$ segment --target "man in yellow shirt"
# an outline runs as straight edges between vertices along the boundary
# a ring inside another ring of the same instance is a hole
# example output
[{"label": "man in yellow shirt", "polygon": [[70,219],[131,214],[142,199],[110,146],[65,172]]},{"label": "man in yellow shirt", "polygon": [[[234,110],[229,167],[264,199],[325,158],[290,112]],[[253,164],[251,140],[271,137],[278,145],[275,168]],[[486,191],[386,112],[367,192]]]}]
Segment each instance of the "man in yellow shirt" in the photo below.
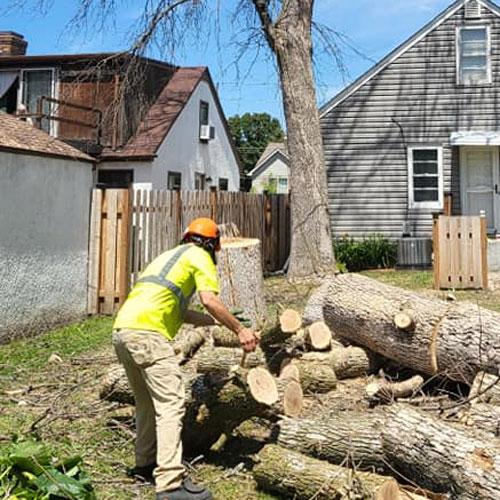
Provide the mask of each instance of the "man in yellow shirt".
[{"label": "man in yellow shirt", "polygon": [[[228,310],[218,296],[219,290],[216,272],[216,254],[220,249],[219,229],[213,220],[205,218],[200,218],[191,222],[184,233],[179,246],[160,255],[147,266],[121,308],[114,323],[113,343],[119,361],[124,365],[136,402],[136,427],[137,433],[135,451],[136,471],[145,475],[153,471],[156,487],[156,500],[211,500],[213,495],[206,489],[195,485],[186,477],[182,459],[181,429],[184,412],[184,387],[180,369],[169,341],[173,339],[184,321],[199,326],[210,326],[219,322],[236,333],[245,351],[253,351],[259,341],[254,331],[245,327]],[[199,294],[200,300],[211,316],[188,310],[188,302],[196,290]]]}]

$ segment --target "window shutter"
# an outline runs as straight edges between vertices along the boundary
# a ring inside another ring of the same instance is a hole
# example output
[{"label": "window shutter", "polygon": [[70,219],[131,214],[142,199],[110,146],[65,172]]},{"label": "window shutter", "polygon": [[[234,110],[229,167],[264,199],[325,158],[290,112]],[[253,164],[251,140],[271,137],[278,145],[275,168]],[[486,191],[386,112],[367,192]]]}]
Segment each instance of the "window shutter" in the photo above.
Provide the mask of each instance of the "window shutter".
[{"label": "window shutter", "polygon": [[464,15],[465,19],[474,19],[481,18],[481,4],[476,0],[469,0],[465,5]]}]

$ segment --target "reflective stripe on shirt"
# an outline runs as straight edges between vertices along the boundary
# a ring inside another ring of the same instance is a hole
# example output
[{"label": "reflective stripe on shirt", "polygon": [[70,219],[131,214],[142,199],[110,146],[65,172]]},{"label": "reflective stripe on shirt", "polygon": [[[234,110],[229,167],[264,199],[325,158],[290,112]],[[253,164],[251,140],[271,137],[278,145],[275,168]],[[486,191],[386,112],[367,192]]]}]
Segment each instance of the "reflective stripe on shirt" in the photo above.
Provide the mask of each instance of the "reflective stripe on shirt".
[{"label": "reflective stripe on shirt", "polygon": [[166,263],[158,275],[151,275],[140,278],[136,283],[153,283],[165,287],[171,291],[179,301],[182,316],[184,316],[187,310],[190,298],[193,294],[186,298],[179,287],[171,281],[166,279],[167,275],[184,252],[190,249],[190,245],[183,245],[178,249]]}]

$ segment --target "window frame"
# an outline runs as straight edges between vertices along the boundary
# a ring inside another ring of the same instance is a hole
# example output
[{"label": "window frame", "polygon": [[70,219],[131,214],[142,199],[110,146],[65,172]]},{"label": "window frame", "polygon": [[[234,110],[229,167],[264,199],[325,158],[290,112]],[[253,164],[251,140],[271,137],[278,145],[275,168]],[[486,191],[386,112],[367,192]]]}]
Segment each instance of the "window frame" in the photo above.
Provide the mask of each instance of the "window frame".
[{"label": "window frame", "polygon": [[[205,191],[207,186],[206,174],[202,172],[195,172],[194,185],[194,190]],[[197,184],[198,182],[200,186],[202,186],[197,188]]]},{"label": "window frame", "polygon": [[[27,106],[25,102],[26,86],[25,74],[40,71],[51,71],[51,93],[50,97],[54,99],[58,99],[57,90],[58,90],[57,79],[58,73],[56,68],[52,67],[37,67],[35,68],[24,68],[19,70],[19,76],[20,80],[19,85],[18,100],[17,107],[19,108],[22,103],[27,108]],[[49,120],[49,134],[52,136],[57,136],[58,124],[55,120]],[[49,103],[50,107],[49,114],[52,114],[53,110],[53,105]],[[32,111],[33,113],[37,111]]]},{"label": "window frame", "polygon": [[[488,85],[492,84],[491,52],[491,33],[490,26],[484,23],[478,24],[471,24],[473,23],[456,27],[456,81],[457,85],[466,86],[473,86]],[[461,73],[461,36],[462,30],[476,30],[479,29],[484,29],[486,34],[486,80],[484,81],[475,83],[463,81]]]},{"label": "window frame", "polygon": [[[219,178],[218,181],[218,190],[221,191],[228,191],[229,185],[229,179],[227,178]],[[223,188],[222,189],[221,182],[223,182],[225,183],[225,187]]]},{"label": "window frame", "polygon": [[[444,190],[443,167],[443,146],[431,146],[427,145],[423,146],[415,145],[407,147],[407,162],[408,207],[411,209],[433,209],[442,210],[444,201]],[[438,200],[432,201],[415,201],[414,196],[413,150],[437,150],[437,166],[438,170],[437,174],[438,180]]]},{"label": "window frame", "polygon": [[[169,170],[168,172],[167,170],[167,189],[169,190],[176,191],[180,191],[182,188],[182,172]],[[171,176],[175,176],[179,176],[179,186],[177,187],[171,187],[170,182],[170,180]]]}]

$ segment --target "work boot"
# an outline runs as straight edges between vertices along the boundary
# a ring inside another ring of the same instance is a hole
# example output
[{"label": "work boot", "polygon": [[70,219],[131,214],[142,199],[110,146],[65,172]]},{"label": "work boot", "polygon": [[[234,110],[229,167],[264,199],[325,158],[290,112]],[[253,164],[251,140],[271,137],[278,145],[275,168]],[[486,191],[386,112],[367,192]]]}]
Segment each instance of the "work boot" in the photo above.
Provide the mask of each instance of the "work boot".
[{"label": "work boot", "polygon": [[156,493],[156,500],[212,500],[213,498],[209,490],[201,486],[192,483],[190,479],[187,476],[183,481],[181,487],[174,490],[162,491]]},{"label": "work boot", "polygon": [[153,475],[153,472],[156,467],[156,464],[152,464],[145,466],[135,466],[132,468],[127,469],[126,473],[128,477],[130,477],[142,482],[154,484],[155,482]]}]

